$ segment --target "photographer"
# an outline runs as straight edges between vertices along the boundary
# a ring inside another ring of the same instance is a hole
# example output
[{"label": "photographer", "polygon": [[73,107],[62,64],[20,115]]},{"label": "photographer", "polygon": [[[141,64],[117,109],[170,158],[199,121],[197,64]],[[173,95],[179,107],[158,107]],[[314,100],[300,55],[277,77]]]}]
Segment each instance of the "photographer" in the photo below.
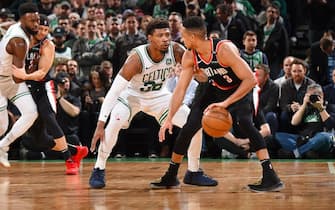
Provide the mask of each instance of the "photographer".
[{"label": "photographer", "polygon": [[303,99],[303,103],[294,114],[290,123],[297,128],[298,134],[294,134],[278,132],[275,135],[276,139],[284,150],[292,152],[295,158],[299,158],[303,157],[310,158],[327,157],[333,149],[334,144],[332,134],[324,131],[335,128],[335,119],[331,116],[329,114],[326,109],[323,96],[322,87],[317,84],[312,84],[307,87],[306,93]]},{"label": "photographer", "polygon": [[78,137],[79,125],[78,117],[80,113],[81,109],[81,105],[80,98],[72,95],[70,91],[69,92],[70,86],[70,77],[66,72],[61,72],[56,75],[56,80],[57,86],[57,112],[56,116],[59,123],[66,136],[70,136],[72,138],[68,138],[68,143],[76,145],[80,145],[81,144]]}]

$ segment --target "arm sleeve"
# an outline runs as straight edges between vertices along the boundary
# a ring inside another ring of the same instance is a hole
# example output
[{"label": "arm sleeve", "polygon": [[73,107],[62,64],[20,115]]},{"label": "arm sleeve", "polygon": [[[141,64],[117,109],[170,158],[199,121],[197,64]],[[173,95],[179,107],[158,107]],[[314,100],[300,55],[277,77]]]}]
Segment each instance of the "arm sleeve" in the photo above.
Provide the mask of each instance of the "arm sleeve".
[{"label": "arm sleeve", "polygon": [[121,92],[126,89],[129,82],[130,81],[128,81],[120,75],[118,74],[113,82],[113,83],[105,98],[100,111],[99,117],[99,121],[107,122],[106,121],[111,111],[115,105],[119,96],[120,96]]}]

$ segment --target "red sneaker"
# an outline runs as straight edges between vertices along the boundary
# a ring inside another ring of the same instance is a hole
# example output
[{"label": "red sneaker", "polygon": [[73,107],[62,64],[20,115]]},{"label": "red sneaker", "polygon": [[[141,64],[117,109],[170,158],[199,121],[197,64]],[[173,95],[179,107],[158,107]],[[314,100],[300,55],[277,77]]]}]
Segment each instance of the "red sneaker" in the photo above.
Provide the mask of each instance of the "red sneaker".
[{"label": "red sneaker", "polygon": [[77,168],[81,167],[80,166],[81,160],[85,157],[87,156],[88,152],[88,147],[84,146],[76,146],[77,150],[77,151],[76,155],[74,155],[71,157],[73,161],[77,164]]},{"label": "red sneaker", "polygon": [[68,159],[70,160],[65,161],[66,169],[66,175],[74,175],[78,174],[78,168],[76,162],[72,161],[74,160]]}]

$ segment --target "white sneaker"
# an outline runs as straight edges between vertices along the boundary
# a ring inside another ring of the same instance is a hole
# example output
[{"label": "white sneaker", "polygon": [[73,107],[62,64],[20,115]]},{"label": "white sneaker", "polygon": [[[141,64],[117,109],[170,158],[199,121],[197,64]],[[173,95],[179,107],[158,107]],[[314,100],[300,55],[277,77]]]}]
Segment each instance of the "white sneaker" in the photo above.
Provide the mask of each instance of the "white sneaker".
[{"label": "white sneaker", "polygon": [[8,153],[6,152],[1,148],[0,149],[0,162],[3,166],[8,168],[9,166],[10,168],[10,164],[8,160]]}]

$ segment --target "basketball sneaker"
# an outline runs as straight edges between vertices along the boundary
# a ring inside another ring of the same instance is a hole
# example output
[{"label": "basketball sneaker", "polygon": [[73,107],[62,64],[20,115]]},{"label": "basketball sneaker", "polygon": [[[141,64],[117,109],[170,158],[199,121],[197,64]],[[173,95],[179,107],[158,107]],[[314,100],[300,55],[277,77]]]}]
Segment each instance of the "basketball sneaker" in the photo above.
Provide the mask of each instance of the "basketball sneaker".
[{"label": "basketball sneaker", "polygon": [[250,191],[257,192],[277,192],[283,189],[284,189],[284,184],[278,177],[274,172],[272,175],[263,175],[263,178],[257,182],[253,184],[249,184],[248,187]]},{"label": "basketball sneaker", "polygon": [[187,170],[184,177],[183,181],[185,184],[201,186],[214,186],[218,185],[218,182],[212,178],[208,176],[201,170],[200,170],[196,172],[192,172],[188,170]]},{"label": "basketball sneaker", "polygon": [[76,146],[77,152],[77,153],[70,158],[76,163],[78,168],[80,167],[81,161],[84,157],[86,157],[88,153],[88,148],[85,146]]},{"label": "basketball sneaker", "polygon": [[166,172],[164,176],[159,180],[151,183],[150,185],[151,189],[171,189],[180,188],[180,183],[177,177],[169,174],[169,173]]},{"label": "basketball sneaker", "polygon": [[70,159],[65,161],[66,169],[66,175],[74,175],[78,174],[78,169],[77,164],[72,160]]},{"label": "basketball sneaker", "polygon": [[3,166],[8,168],[9,166],[10,168],[10,164],[8,160],[8,153],[2,148],[0,148],[0,162]]},{"label": "basketball sneaker", "polygon": [[92,188],[96,189],[100,189],[105,187],[105,171],[103,168],[102,170],[98,168],[94,168],[91,174],[91,176],[89,180],[89,184],[91,187]]}]

